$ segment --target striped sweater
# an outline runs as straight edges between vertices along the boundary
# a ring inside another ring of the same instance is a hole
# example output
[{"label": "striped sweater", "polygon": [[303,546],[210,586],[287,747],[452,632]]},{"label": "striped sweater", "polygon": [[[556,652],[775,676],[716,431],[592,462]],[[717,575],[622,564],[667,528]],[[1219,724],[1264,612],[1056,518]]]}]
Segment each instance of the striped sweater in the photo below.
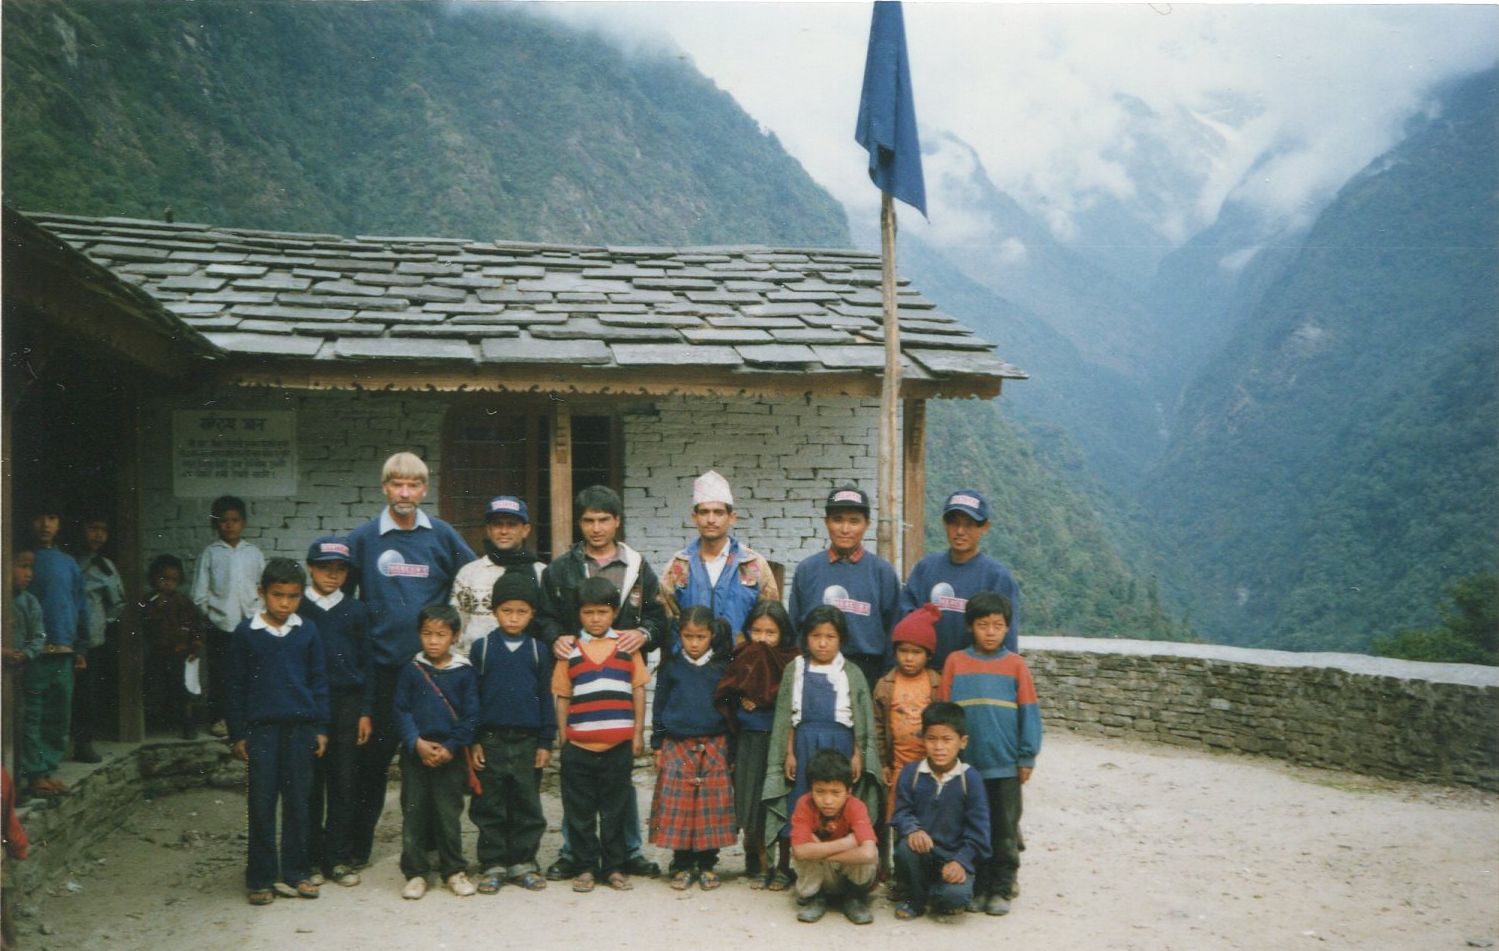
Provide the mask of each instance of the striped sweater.
[{"label": "striped sweater", "polygon": [[940,696],[964,707],[970,741],[962,759],[976,768],[985,779],[1015,777],[1019,767],[1033,767],[1041,745],[1041,721],[1035,689],[1028,667],[1020,655],[1004,649],[992,654],[980,654],[975,646],[949,655],[943,668]]},{"label": "striped sweater", "polygon": [[650,677],[640,656],[617,650],[612,635],[596,639],[580,639],[563,664],[554,667],[552,688],[556,697],[570,699],[565,728],[566,739],[578,747],[601,752],[618,744],[631,742],[635,736],[634,690],[643,687]]}]

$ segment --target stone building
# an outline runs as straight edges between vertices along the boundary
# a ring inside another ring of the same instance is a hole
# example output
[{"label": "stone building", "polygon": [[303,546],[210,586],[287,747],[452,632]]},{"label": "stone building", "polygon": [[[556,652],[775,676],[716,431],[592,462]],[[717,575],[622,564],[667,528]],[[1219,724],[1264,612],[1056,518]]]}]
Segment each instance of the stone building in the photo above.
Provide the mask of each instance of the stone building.
[{"label": "stone building", "polygon": [[[176,354],[183,372],[163,378],[127,372],[123,387],[79,400],[59,393],[94,393],[77,378],[6,402],[7,421],[47,415],[56,424],[12,447],[14,490],[23,495],[37,484],[87,491],[73,472],[93,454],[119,461],[107,500],[119,522],[139,525],[130,560],[133,570],[160,551],[191,559],[210,539],[206,510],[211,496],[232,491],[250,502],[249,538],[269,553],[299,558],[316,535],[347,532],[380,509],[379,465],[393,450],[410,449],[425,457],[433,472],[429,506],[477,542],[481,501],[503,491],[530,501],[537,546],[546,554],[573,542],[573,489],[599,481],[622,491],[627,539],[658,566],[689,536],[690,480],[715,467],[734,484],[742,537],[777,564],[791,564],[822,546],[821,501],[836,481],[875,486],[882,345],[879,256],[825,249],[582,247],[434,238],[360,237],[259,231],[139,220],[7,213],[7,238],[56,243],[74,251],[75,272],[104,273],[158,324],[178,332],[151,352]],[[924,405],[929,398],[995,397],[1005,379],[1023,377],[984,342],[903,283],[900,294],[906,484],[902,504],[905,552],[920,551]],[[94,435],[82,446],[65,435],[106,406],[126,432]],[[13,308],[7,280],[7,336],[34,330],[43,317]]]}]

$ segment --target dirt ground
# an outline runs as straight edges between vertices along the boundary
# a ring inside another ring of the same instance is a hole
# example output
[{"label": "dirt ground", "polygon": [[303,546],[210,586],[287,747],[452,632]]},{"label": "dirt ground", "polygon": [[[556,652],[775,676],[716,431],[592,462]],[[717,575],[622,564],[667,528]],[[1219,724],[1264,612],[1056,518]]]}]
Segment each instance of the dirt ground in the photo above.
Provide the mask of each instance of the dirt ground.
[{"label": "dirt ground", "polygon": [[[557,883],[537,894],[506,887],[498,896],[460,899],[436,889],[418,903],[399,898],[398,821],[393,795],[380,830],[375,861],[358,888],[324,887],[320,900],[279,899],[266,909],[246,905],[242,889],[244,800],[232,792],[200,790],[147,802],[52,894],[19,897],[22,948],[33,949],[283,949],[316,945],[322,951],[408,947],[446,948],[583,946],[654,949],[711,944],[716,951],[789,947],[909,949],[911,941],[1019,942],[1018,947],[1151,949],[1354,947],[1368,949],[1491,947],[1499,933],[1499,798],[1475,792],[1387,782],[1259,760],[1052,734],[1026,796],[1022,890],[1010,916],[895,922],[888,901],[877,902],[875,925],[856,929],[834,911],[818,925],[797,924],[787,896],[750,890],[740,878],[742,852],[725,852],[726,886],[714,893],[673,893],[663,881],[639,881],[633,892],[576,895]],[[556,855],[560,806],[553,792],[546,803],[553,826],[542,846],[543,863]]]}]

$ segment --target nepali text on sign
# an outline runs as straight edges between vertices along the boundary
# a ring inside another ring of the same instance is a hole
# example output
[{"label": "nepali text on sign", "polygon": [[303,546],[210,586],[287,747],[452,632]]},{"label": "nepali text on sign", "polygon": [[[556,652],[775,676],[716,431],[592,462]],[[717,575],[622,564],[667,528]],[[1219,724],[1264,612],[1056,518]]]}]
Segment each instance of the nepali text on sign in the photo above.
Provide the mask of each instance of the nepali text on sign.
[{"label": "nepali text on sign", "polygon": [[295,495],[297,491],[296,418],[295,411],[271,411],[181,410],[173,412],[173,495],[183,498],[211,497],[226,494],[254,497]]}]

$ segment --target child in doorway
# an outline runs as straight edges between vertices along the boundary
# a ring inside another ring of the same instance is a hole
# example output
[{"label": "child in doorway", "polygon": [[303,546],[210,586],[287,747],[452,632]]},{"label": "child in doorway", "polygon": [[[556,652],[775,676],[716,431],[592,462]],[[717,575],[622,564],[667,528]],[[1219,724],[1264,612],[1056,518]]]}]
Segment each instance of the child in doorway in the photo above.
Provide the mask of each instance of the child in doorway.
[{"label": "child in doorway", "polygon": [[650,821],[655,845],[672,849],[671,888],[686,891],[696,879],[704,891],[717,889],[722,883],[715,870],[720,849],[737,841],[729,771],[728,724],[714,703],[714,694],[728,661],[716,655],[710,644],[727,644],[732,636],[728,623],[702,604],[687,607],[678,620],[681,651],[661,662],[653,705],[652,745],[657,778]]},{"label": "child in doorway", "polygon": [[73,759],[78,762],[97,763],[103,758],[92,747],[95,731],[108,692],[105,667],[114,665],[101,663],[109,655],[107,631],[120,616],[125,605],[125,593],[118,569],[103,552],[109,541],[109,521],[101,516],[90,516],[81,523],[83,550],[74,557],[83,576],[84,592],[88,607],[88,620],[80,639],[92,662],[75,676],[72,725]]},{"label": "child in doorway", "polygon": [[[936,629],[941,613],[935,605],[927,604],[911,612],[897,624],[892,634],[896,666],[882,677],[873,688],[877,743],[881,759],[883,780],[888,793],[884,817],[891,817],[895,806],[895,779],[906,765],[924,758],[925,750],[922,740],[922,711],[937,697],[940,686],[940,673],[929,668],[928,664],[936,649]],[[887,828],[879,828],[882,874],[888,872],[890,852]]]},{"label": "child in doorway", "polygon": [[[29,591],[34,575],[35,554],[29,544],[19,543],[13,549],[12,572],[13,613],[12,628],[14,648],[4,649],[4,663],[7,668],[16,670],[22,684],[26,684],[29,673],[27,666],[31,661],[42,654],[46,643],[46,638],[41,605]],[[44,782],[33,784],[34,794],[50,796],[61,794]],[[23,758],[25,740],[23,736],[22,741]],[[6,680],[7,689],[13,681]]]},{"label": "child in doorway", "polygon": [[59,506],[45,503],[37,508],[31,521],[34,567],[29,591],[41,606],[45,640],[26,665],[21,780],[33,795],[48,797],[62,795],[67,791],[64,783],[52,776],[62,760],[70,733],[71,702],[75,673],[86,669],[86,649],[81,640],[86,631],[88,612],[81,571],[73,558],[55,547],[61,521]]},{"label": "child in doorway", "polygon": [[949,655],[943,669],[940,696],[964,707],[971,730],[967,759],[983,777],[988,799],[991,829],[991,858],[978,871],[971,908],[995,915],[1007,914],[1016,891],[1022,841],[1019,826],[1022,805],[1021,786],[1029,780],[1041,745],[1041,721],[1033,679],[1022,657],[1003,647],[1012,611],[1008,598],[995,592],[981,592],[968,600],[964,617],[974,641],[971,647]]},{"label": "child in doorway", "polygon": [[[239,624],[233,633],[228,666],[228,729],[235,756],[249,764],[248,804],[249,836],[246,881],[249,903],[262,906],[272,903],[277,876],[303,898],[318,898],[319,888],[312,881],[307,849],[309,829],[307,808],[314,760],[325,754],[329,716],[328,691],[323,650],[315,627],[297,615],[306,581],[302,567],[288,558],[271,558],[261,576],[258,594],[264,609]],[[277,858],[276,819],[279,799],[282,821],[279,864]]]},{"label": "child in doorway", "polygon": [[418,619],[421,651],[401,669],[395,689],[394,716],[401,738],[402,875],[407,879],[401,895],[408,900],[420,899],[427,892],[429,867],[428,845],[435,842],[439,858],[439,870],[452,894],[463,898],[475,894],[475,887],[465,874],[460,823],[469,770],[466,748],[472,741],[478,708],[477,685],[469,659],[454,651],[460,635],[461,620],[457,610],[446,604],[432,604],[419,610]]},{"label": "child in doorway", "polygon": [[748,612],[744,634],[715,692],[715,701],[734,734],[734,797],[736,821],[744,836],[746,872],[752,888],[786,889],[791,883],[790,851],[780,848],[773,875],[765,840],[766,808],[761,796],[766,776],[770,735],[776,702],[784,670],[798,655],[792,625],[784,607],[777,601],[759,601]]},{"label": "child in doorway", "polygon": [[791,816],[790,844],[797,876],[798,920],[805,923],[817,922],[825,914],[830,898],[842,895],[844,915],[854,924],[869,924],[873,919],[868,897],[876,881],[877,852],[874,832],[866,805],[851,794],[854,781],[851,761],[835,748],[819,749],[805,768],[809,791],[798,799]]},{"label": "child in doorway", "polygon": [[208,700],[212,722],[210,733],[224,737],[228,698],[228,657],[232,633],[242,621],[256,616],[261,606],[256,591],[267,561],[259,548],[242,538],[247,521],[247,508],[243,499],[226,494],[212,501],[210,524],[218,538],[204,549],[198,560],[191,598],[210,622],[206,645]]},{"label": "child in doorway", "polygon": [[566,727],[566,741],[561,754],[561,779],[565,823],[577,873],[572,885],[574,892],[592,892],[600,875],[612,889],[627,890],[633,887],[623,868],[626,860],[625,830],[634,789],[631,777],[634,756],[643,752],[644,690],[650,676],[639,653],[619,650],[613,623],[619,612],[620,590],[608,579],[599,575],[582,581],[575,591],[581,632],[564,660],[554,668],[552,690],[557,699],[557,720]]},{"label": "child in doorway", "polygon": [[373,689],[372,658],[369,634],[373,621],[368,605],[345,595],[342,589],[353,567],[348,542],[329,535],[310,544],[305,561],[309,579],[301,609],[304,617],[318,629],[323,649],[329,686],[330,730],[326,755],[315,763],[309,808],[311,834],[309,851],[314,883],[327,879],[347,888],[359,884],[360,878],[353,866],[355,861],[352,829],[359,747],[367,743],[372,730]]},{"label": "child in doorway", "polygon": [[484,599],[493,605],[490,617],[499,626],[470,644],[469,657],[477,674],[479,706],[478,729],[469,754],[482,790],[472,798],[469,816],[478,830],[479,894],[495,894],[507,880],[528,890],[543,890],[547,885],[536,861],[539,844],[547,825],[540,798],[540,781],[557,733],[555,710],[550,691],[553,664],[550,649],[536,637],[536,615],[541,591],[533,573],[518,571],[502,574]]},{"label": "child in doorway", "polygon": [[803,655],[787,666],[782,678],[770,743],[770,763],[762,796],[768,806],[766,841],[787,836],[790,811],[811,787],[807,766],[818,749],[835,749],[850,761],[850,787],[871,816],[878,814],[882,798],[873,708],[869,689],[858,667],[846,661],[840,650],[849,635],[842,610],[823,604],[807,612],[802,628]]},{"label": "child in doorway", "polygon": [[146,574],[152,594],[143,606],[142,622],[147,648],[143,678],[148,725],[180,728],[183,739],[192,739],[197,735],[193,708],[195,699],[185,685],[185,664],[199,657],[208,624],[193,602],[180,590],[184,577],[183,563],[175,555],[164,554],[152,559]]},{"label": "child in doorway", "polygon": [[929,908],[941,914],[962,911],[971,899],[977,867],[990,855],[989,803],[978,770],[958,760],[967,743],[966,717],[961,706],[940,700],[925,707],[921,715],[921,735],[925,757],[903,767],[895,782],[896,804],[890,823],[898,839],[895,848],[897,881],[905,897],[896,908],[897,919],[908,920],[922,915]]}]

